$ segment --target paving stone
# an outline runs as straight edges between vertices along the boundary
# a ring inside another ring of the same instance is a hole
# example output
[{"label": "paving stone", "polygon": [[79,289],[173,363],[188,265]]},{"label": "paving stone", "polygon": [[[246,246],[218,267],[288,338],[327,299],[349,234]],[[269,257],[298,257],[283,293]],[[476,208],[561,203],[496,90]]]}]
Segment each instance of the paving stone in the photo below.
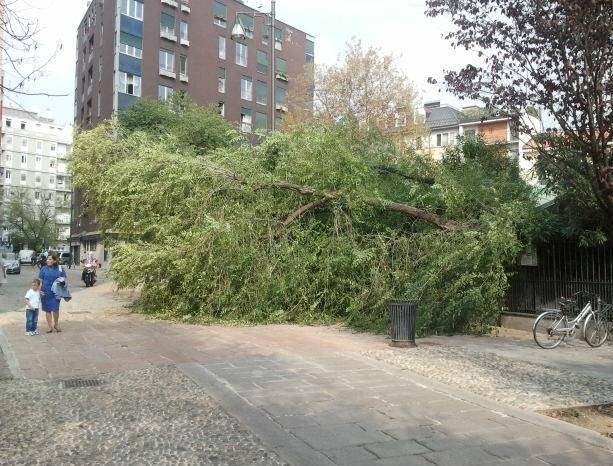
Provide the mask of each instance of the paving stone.
[{"label": "paving stone", "polygon": [[571,452],[560,453],[547,455],[537,455],[536,457],[553,466],[575,466],[579,465],[584,466],[611,466],[613,463],[613,452],[594,447],[589,449],[576,450]]},{"label": "paving stone", "polygon": [[364,445],[364,448],[371,452],[380,458],[388,458],[421,454],[431,452],[431,450],[423,445],[412,440],[393,440],[395,441],[382,442]]},{"label": "paving stone", "polygon": [[336,464],[342,466],[372,465],[377,461],[377,457],[362,447],[358,446],[346,446],[348,447],[338,448],[329,450],[325,450],[322,452]]},{"label": "paving stone", "polygon": [[539,455],[563,453],[569,451],[580,449],[585,445],[581,442],[569,439],[567,436],[550,436],[545,438],[533,439],[528,439],[520,441],[511,441],[483,446],[483,449],[499,457],[506,458],[528,458]]},{"label": "paving stone", "polygon": [[389,440],[390,438],[381,432],[373,431],[366,431],[355,424],[345,424],[332,427],[325,427],[321,426],[292,429],[291,432],[297,437],[303,440],[313,448],[317,450],[328,450],[336,447],[353,446]]},{"label": "paving stone", "polygon": [[480,448],[472,447],[465,448],[447,451],[443,451],[424,454],[424,458],[432,462],[438,466],[473,466],[497,462],[501,459],[487,452]]}]

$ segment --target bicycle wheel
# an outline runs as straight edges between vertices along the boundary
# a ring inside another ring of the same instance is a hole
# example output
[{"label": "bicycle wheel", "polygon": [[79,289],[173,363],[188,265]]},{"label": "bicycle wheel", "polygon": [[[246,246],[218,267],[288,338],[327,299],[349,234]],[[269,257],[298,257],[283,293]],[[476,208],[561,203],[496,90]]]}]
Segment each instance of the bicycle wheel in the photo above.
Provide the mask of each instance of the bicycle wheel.
[{"label": "bicycle wheel", "polygon": [[592,347],[601,347],[607,339],[608,333],[607,323],[604,319],[600,319],[593,312],[588,315],[584,325],[583,332],[585,341]]},{"label": "bicycle wheel", "polygon": [[560,312],[552,311],[546,311],[537,317],[533,326],[533,337],[538,346],[545,349],[550,349],[554,348],[560,344],[567,334],[556,330],[565,328],[564,322],[565,318]]}]

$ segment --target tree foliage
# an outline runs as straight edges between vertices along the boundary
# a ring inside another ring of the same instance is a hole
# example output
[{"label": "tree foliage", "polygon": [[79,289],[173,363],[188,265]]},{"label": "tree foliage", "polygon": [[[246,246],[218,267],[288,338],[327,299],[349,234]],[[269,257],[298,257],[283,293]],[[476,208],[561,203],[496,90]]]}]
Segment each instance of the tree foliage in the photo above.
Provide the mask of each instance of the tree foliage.
[{"label": "tree foliage", "polygon": [[352,120],[358,128],[386,130],[401,126],[396,124],[402,122],[403,133],[414,138],[423,131],[422,125],[417,123],[414,113],[417,103],[417,94],[408,77],[398,66],[397,58],[392,55],[382,54],[380,50],[372,47],[364,47],[360,41],[354,39],[348,43],[343,60],[336,65],[307,68],[303,77],[297,79],[289,96],[289,106],[290,114],[285,120],[286,126],[310,120],[331,124],[346,119]]},{"label": "tree foliage", "polygon": [[34,250],[42,250],[57,243],[58,237],[58,230],[54,216],[54,210],[47,199],[43,198],[35,201],[27,192],[20,192],[16,195],[12,196],[8,204],[6,220],[6,225],[14,245],[26,246]]},{"label": "tree foliage", "polygon": [[507,112],[520,113],[530,106],[541,108],[555,120],[557,126],[543,134],[535,134],[535,128],[524,122],[522,129],[533,136],[533,145],[537,153],[537,167],[544,183],[569,205],[574,205],[574,214],[585,213],[584,218],[597,216],[597,221],[613,234],[613,155],[611,151],[613,132],[613,2],[605,0],[427,0],[428,16],[449,16],[456,28],[446,36],[453,45],[477,52],[483,63],[479,65],[470,64],[459,71],[449,71],[445,77],[448,88],[459,96],[478,100]]},{"label": "tree foliage", "polygon": [[[131,131],[112,121],[78,136],[71,160],[74,184],[82,190],[103,225],[117,233],[111,272],[120,287],[142,286],[142,306],[149,312],[198,321],[237,320],[252,322],[326,322],[340,319],[359,327],[385,327],[386,300],[399,297],[420,299],[420,329],[421,333],[482,329],[497,322],[506,285],[505,265],[513,261],[529,236],[536,214],[530,188],[521,180],[517,165],[507,158],[505,149],[469,139],[440,162],[399,156],[395,145],[376,130],[360,136],[349,123],[298,125],[290,132],[273,134],[257,146],[223,143],[201,155],[199,150],[176,142],[189,113],[176,112],[177,129],[161,135],[146,131]],[[195,109],[201,119],[218,118],[211,110]],[[89,183],[91,172],[99,174],[95,183]]]}]

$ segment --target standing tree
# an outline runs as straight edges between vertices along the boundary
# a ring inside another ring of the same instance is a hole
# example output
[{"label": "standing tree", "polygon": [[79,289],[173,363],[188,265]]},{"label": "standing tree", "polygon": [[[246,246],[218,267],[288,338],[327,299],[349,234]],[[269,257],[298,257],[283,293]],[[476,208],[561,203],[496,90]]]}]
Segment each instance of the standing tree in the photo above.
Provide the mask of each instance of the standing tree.
[{"label": "standing tree", "polygon": [[360,129],[377,129],[416,137],[420,129],[414,114],[417,98],[417,94],[407,76],[399,67],[394,56],[382,54],[380,50],[370,47],[365,49],[360,41],[354,40],[347,44],[344,60],[339,64],[327,67],[308,68],[295,90],[289,97],[289,106],[290,114],[287,119],[289,124],[312,118],[328,124],[346,119],[353,120]]},{"label": "standing tree", "polygon": [[53,208],[47,199],[34,200],[25,193],[21,192],[10,201],[6,223],[14,245],[15,244],[26,246],[34,250],[40,250],[44,248],[55,244],[58,239],[58,230],[55,221]]},{"label": "standing tree", "polygon": [[448,16],[456,28],[445,37],[455,46],[476,52],[480,58],[480,65],[469,64],[459,71],[446,71],[445,79],[448,89],[460,97],[474,99],[504,111],[520,113],[529,106],[541,107],[557,124],[543,134],[534,134],[534,129],[526,122],[521,124],[522,130],[533,136],[533,145],[537,155],[536,165],[543,180],[557,195],[594,217],[612,236],[613,232],[613,155],[611,149],[613,138],[613,6],[612,0],[427,0],[427,16]]}]

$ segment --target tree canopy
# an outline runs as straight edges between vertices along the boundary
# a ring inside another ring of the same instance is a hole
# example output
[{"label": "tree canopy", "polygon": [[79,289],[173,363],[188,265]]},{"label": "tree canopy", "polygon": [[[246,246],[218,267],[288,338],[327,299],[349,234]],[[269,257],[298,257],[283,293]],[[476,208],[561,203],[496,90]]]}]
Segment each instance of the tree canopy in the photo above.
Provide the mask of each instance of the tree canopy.
[{"label": "tree canopy", "polygon": [[28,247],[34,250],[39,251],[56,244],[58,239],[58,229],[55,221],[53,208],[48,200],[43,198],[36,200],[26,192],[22,191],[12,196],[8,202],[8,206],[6,218],[6,226],[11,236],[12,242],[15,246]]},{"label": "tree canopy", "polygon": [[[300,124],[287,133],[275,133],[256,146],[242,143],[240,134],[230,134],[215,110],[192,107],[191,111],[173,110],[178,123],[163,134],[124,127],[126,117],[78,135],[71,160],[74,184],[82,190],[102,225],[116,233],[111,273],[120,286],[142,286],[142,307],[149,312],[200,322],[219,319],[255,322],[326,322],[340,319],[359,327],[385,327],[386,300],[395,297],[420,299],[420,332],[425,333],[484,328],[498,319],[506,286],[505,265],[512,263],[531,233],[537,213],[530,188],[522,181],[517,165],[506,156],[506,149],[473,140],[464,141],[440,163],[417,157],[400,157],[393,142],[376,130],[358,134],[349,122]],[[185,123],[193,120],[220,120],[206,129],[217,133],[221,142],[203,152],[197,145],[178,144]],[[89,183],[92,171],[98,174],[96,183]]]},{"label": "tree canopy", "polygon": [[600,226],[613,236],[613,104],[613,1],[604,0],[427,0],[427,15],[449,17],[455,28],[446,36],[454,46],[478,53],[480,64],[467,64],[463,69],[448,71],[445,76],[447,87],[460,97],[480,100],[487,105],[512,113],[520,114],[529,107],[541,108],[555,120],[555,126],[544,133],[536,134],[535,128],[525,122],[520,129],[533,136],[532,145],[536,152],[537,168],[543,183],[567,205],[573,209],[573,215]]},{"label": "tree canopy", "polygon": [[379,49],[364,46],[359,40],[354,39],[348,43],[344,56],[338,64],[330,66],[319,66],[307,69],[304,76],[295,83],[289,97],[289,115],[286,119],[286,126],[311,120],[330,124],[346,119],[352,120],[357,128],[364,129],[394,130],[414,139],[423,132],[423,126],[414,115],[418,100],[418,95],[406,73],[402,71],[398,63],[398,57],[388,54],[383,54]]}]

